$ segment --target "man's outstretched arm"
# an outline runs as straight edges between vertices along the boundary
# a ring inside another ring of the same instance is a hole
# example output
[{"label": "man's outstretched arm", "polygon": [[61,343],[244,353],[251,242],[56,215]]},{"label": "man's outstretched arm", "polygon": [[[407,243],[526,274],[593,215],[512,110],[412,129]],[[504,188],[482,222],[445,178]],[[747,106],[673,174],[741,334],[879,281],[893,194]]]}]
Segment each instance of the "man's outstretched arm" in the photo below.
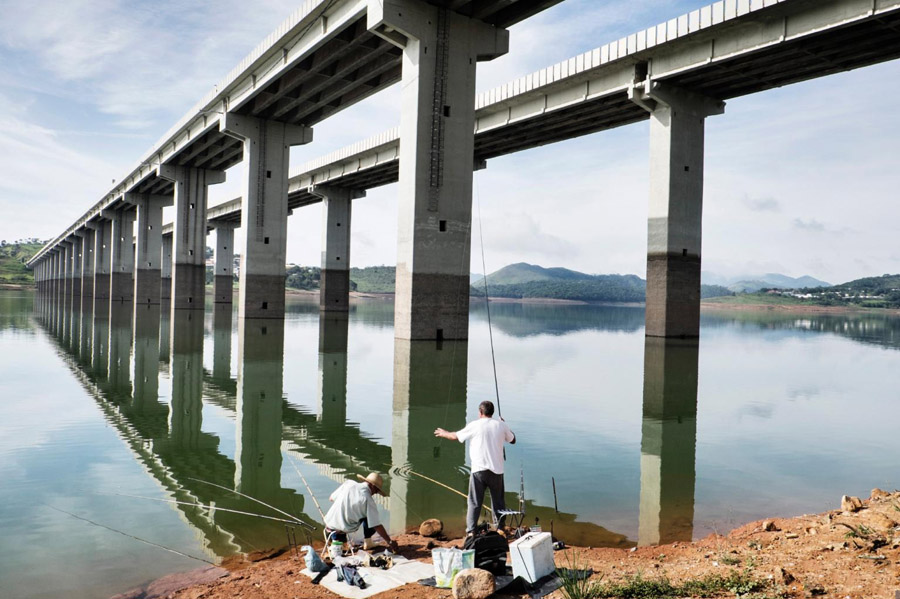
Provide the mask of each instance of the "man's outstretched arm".
[{"label": "man's outstretched arm", "polygon": [[458,441],[458,437],[456,433],[447,431],[442,428],[437,428],[434,432],[434,436],[444,438],[449,440]]}]

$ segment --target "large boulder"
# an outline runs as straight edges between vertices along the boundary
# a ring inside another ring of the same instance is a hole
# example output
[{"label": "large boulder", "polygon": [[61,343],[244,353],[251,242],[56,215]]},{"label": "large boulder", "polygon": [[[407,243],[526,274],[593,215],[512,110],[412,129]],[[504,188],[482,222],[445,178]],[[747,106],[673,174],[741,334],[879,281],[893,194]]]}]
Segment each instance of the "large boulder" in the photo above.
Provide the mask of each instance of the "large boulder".
[{"label": "large boulder", "polygon": [[441,520],[432,518],[433,519],[428,519],[422,522],[419,528],[419,535],[426,537],[435,537],[442,533],[443,528],[443,524]]},{"label": "large boulder", "polygon": [[859,497],[849,496],[844,495],[841,500],[841,510],[844,512],[856,512],[860,510],[863,506],[862,502]]},{"label": "large boulder", "polygon": [[485,599],[494,593],[495,587],[494,576],[488,571],[476,568],[471,568],[460,571],[456,576],[452,585],[452,595],[454,599]]}]

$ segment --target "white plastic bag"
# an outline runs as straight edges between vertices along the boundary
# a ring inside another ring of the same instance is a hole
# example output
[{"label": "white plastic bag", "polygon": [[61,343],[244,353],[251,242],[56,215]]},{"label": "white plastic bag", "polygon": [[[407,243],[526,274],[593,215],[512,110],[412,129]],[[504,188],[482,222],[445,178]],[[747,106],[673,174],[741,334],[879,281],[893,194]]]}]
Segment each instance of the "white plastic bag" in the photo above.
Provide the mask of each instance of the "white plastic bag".
[{"label": "white plastic bag", "polygon": [[474,567],[474,550],[462,550],[454,548],[436,548],[432,550],[432,558],[434,567],[436,588],[451,588],[454,578],[461,570]]}]

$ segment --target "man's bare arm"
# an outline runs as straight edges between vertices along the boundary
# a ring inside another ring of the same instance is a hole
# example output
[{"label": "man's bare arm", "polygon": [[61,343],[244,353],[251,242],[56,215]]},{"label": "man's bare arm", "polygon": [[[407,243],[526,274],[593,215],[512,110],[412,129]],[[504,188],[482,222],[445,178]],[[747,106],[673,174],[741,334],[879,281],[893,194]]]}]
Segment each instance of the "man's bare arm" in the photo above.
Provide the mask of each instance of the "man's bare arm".
[{"label": "man's bare arm", "polygon": [[458,437],[456,433],[447,431],[442,428],[437,428],[434,432],[434,436],[444,438],[449,440],[458,441]]}]

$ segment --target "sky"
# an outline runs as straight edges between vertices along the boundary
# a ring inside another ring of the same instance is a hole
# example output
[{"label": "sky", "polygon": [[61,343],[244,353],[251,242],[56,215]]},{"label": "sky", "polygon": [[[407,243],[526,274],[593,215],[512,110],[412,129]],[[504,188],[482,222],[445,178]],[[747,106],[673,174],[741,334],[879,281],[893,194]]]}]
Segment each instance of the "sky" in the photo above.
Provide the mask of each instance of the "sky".
[{"label": "sky", "polygon": [[[104,195],[174,123],[300,5],[300,0],[154,0],[45,0],[27,3],[0,0],[0,227],[0,239],[54,238]],[[731,277],[776,272],[793,276],[809,275],[834,283],[900,271],[900,251],[895,230],[900,214],[898,157],[900,60],[728,101],[724,115],[707,118],[702,258],[704,270]],[[482,228],[487,272],[517,261],[594,273],[646,274],[649,123],[644,122],[494,159],[474,175],[472,272],[483,272],[478,228]],[[477,87],[480,92],[705,5],[703,0],[568,0],[510,29],[510,53],[478,67]],[[313,143],[291,150],[292,171],[305,162],[399,125],[399,86],[394,86],[315,126]],[[397,185],[376,188],[353,204],[351,266],[396,264]],[[321,206],[297,209],[289,221],[288,262],[305,265],[321,263]],[[210,205],[240,196],[240,169],[229,170],[226,183],[210,187]]]}]

